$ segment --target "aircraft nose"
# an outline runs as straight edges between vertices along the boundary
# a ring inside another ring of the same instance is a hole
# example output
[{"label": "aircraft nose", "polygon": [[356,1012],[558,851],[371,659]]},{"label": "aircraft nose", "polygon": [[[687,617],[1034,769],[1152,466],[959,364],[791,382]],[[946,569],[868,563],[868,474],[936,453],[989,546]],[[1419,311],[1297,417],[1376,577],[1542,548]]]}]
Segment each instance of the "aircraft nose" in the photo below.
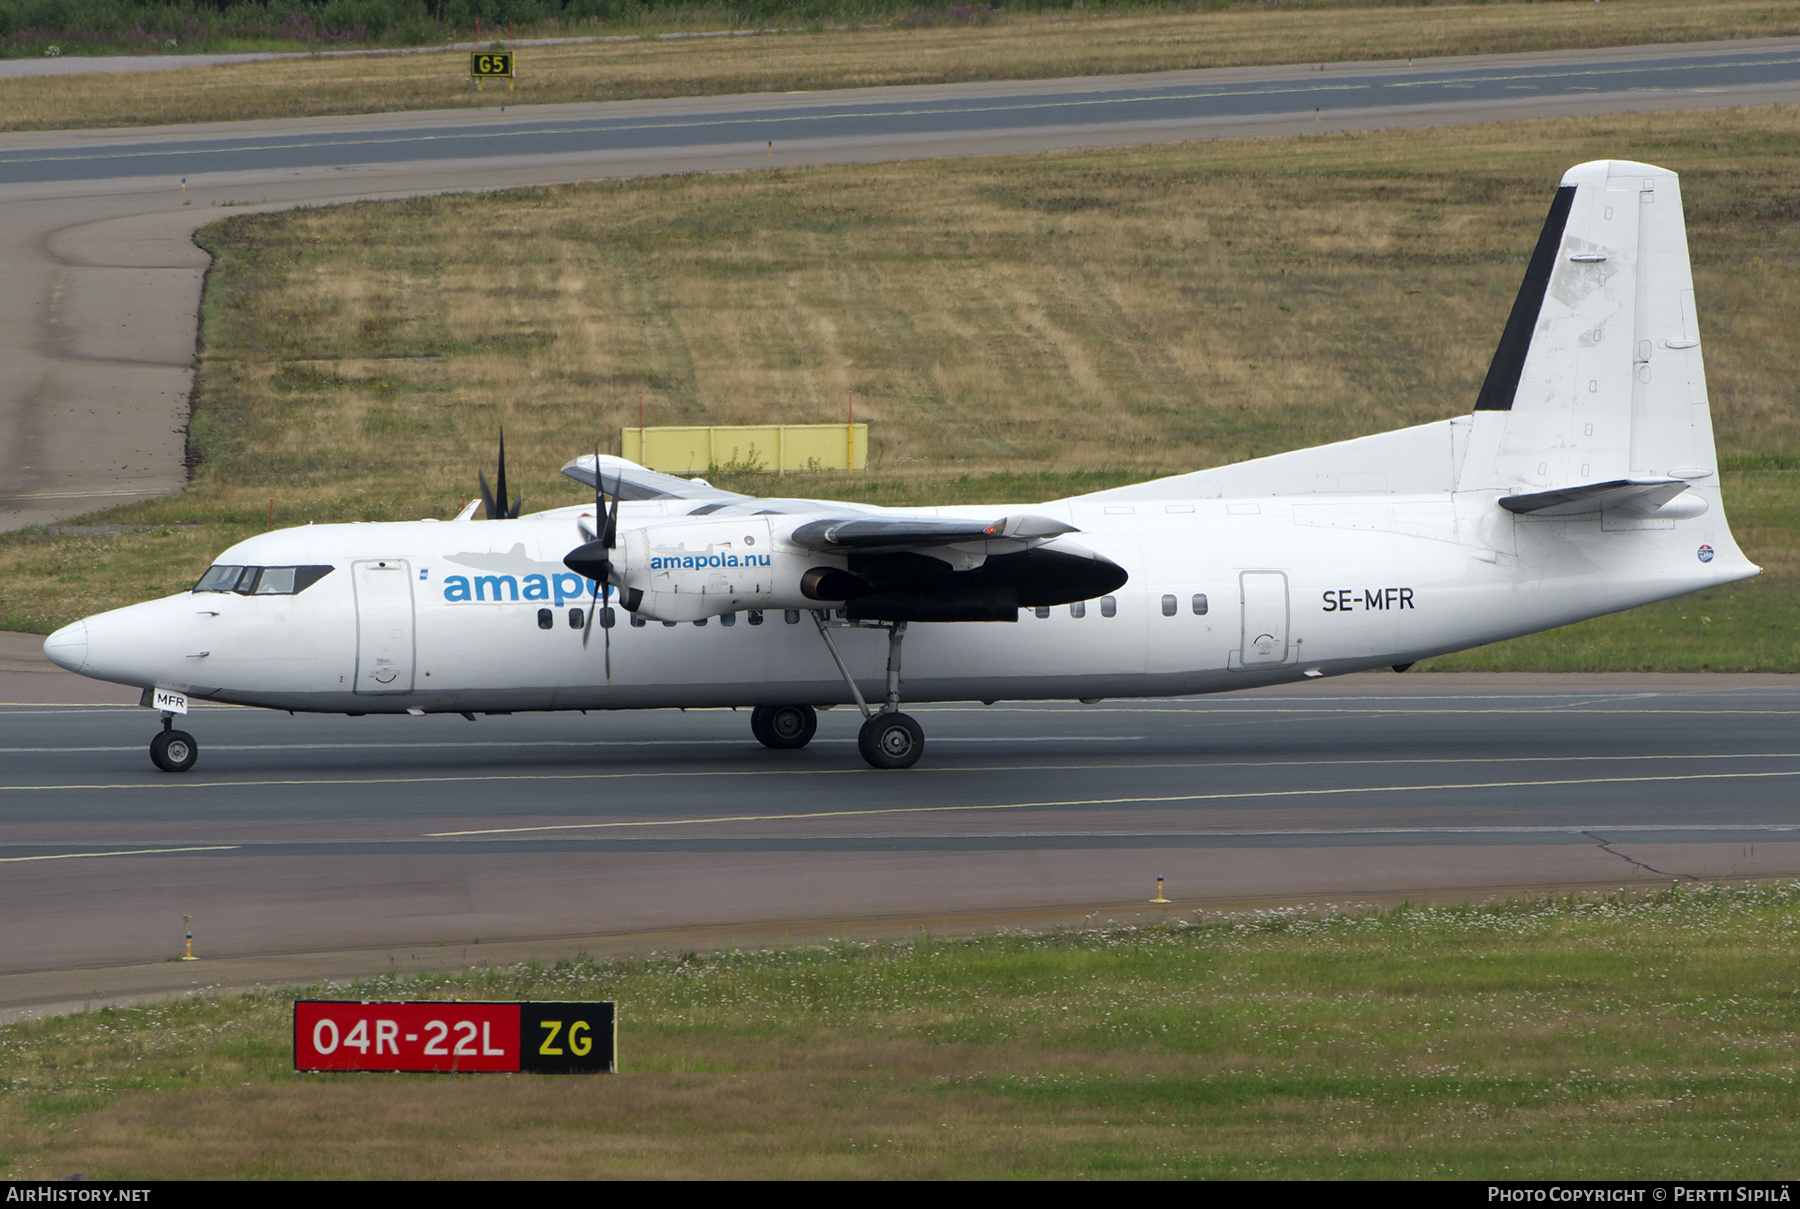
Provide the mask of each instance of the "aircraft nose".
[{"label": "aircraft nose", "polygon": [[85,621],[74,623],[57,630],[45,640],[43,649],[46,657],[59,666],[71,671],[79,672],[86,663],[88,651],[88,635]]}]

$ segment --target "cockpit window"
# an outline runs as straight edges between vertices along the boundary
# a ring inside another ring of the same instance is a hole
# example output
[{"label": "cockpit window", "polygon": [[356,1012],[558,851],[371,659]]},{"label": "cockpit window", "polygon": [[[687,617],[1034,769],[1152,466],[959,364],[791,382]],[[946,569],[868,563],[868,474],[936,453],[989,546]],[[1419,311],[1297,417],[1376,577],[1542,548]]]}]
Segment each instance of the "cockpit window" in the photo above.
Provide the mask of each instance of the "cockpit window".
[{"label": "cockpit window", "polygon": [[335,569],[328,565],[272,567],[252,567],[216,565],[207,570],[192,591],[233,592],[242,595],[291,595],[302,592]]},{"label": "cockpit window", "polygon": [[239,580],[246,568],[238,566],[215,565],[206,572],[195,586],[194,591],[231,591],[235,589]]}]

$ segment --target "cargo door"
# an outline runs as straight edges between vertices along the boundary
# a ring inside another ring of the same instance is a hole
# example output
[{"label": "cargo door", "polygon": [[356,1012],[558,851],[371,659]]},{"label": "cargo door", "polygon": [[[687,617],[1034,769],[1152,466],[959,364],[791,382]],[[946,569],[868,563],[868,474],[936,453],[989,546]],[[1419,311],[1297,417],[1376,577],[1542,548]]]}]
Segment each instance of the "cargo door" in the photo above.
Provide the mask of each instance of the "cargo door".
[{"label": "cargo door", "polygon": [[413,687],[414,665],[414,610],[411,573],[407,560],[363,560],[352,564],[357,608],[357,664],[354,691],[365,694],[410,692]]}]

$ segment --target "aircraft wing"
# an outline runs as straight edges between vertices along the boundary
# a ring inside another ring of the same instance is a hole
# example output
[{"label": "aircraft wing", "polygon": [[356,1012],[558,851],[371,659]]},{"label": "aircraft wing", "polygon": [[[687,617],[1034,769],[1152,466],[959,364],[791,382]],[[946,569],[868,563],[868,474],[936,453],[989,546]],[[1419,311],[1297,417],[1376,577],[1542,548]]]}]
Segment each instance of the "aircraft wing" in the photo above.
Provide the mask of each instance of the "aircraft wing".
[{"label": "aircraft wing", "polygon": [[594,487],[599,477],[601,490],[625,500],[682,499],[718,501],[744,500],[753,497],[713,487],[703,482],[660,473],[616,456],[591,454],[573,459],[562,468],[562,474],[590,487]]},{"label": "aircraft wing", "polygon": [[1651,513],[1687,489],[1687,483],[1680,479],[1653,477],[1634,477],[1500,497],[1500,506],[1513,513],[1547,516],[1572,515],[1597,512],[1604,508]]},{"label": "aircraft wing", "polygon": [[1028,545],[1076,531],[1073,526],[1046,516],[1014,515],[990,521],[929,517],[872,517],[821,519],[799,525],[790,535],[790,540],[805,548],[823,552],[855,552],[864,553],[924,549],[972,542],[1013,541]]}]

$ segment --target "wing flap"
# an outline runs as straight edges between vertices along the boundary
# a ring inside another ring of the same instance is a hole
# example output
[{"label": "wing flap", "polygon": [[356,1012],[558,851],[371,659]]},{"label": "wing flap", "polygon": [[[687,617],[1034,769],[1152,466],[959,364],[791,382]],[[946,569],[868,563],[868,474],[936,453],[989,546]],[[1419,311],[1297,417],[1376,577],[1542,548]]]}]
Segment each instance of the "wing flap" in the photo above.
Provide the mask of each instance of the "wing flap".
[{"label": "wing flap", "polygon": [[1075,527],[1049,517],[1016,514],[991,521],[929,517],[875,517],[822,519],[801,524],[790,534],[790,540],[804,548],[822,552],[867,552],[923,549],[973,542],[1009,541],[1030,544],[1077,531]]}]

